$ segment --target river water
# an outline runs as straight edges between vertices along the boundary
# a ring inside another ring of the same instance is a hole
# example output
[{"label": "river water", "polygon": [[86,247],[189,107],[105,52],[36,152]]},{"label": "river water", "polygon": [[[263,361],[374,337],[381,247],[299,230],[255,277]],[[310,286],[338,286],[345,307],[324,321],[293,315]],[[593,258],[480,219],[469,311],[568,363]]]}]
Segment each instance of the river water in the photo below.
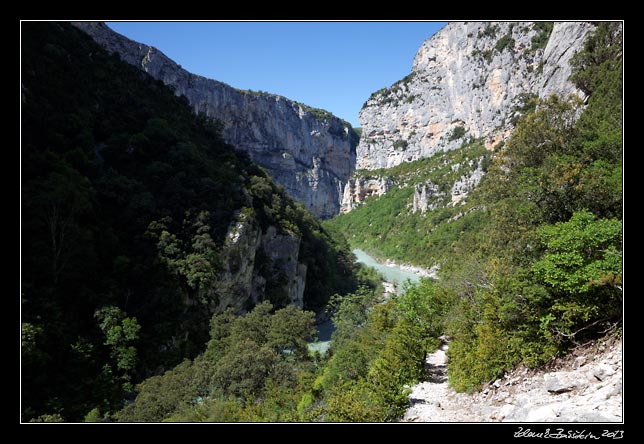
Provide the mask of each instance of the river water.
[{"label": "river water", "polygon": [[[382,264],[362,250],[354,248],[353,252],[357,259],[357,262],[374,268],[383,275],[385,281],[391,283],[398,289],[402,288],[402,284],[408,280],[414,283],[418,283],[422,275],[405,270],[402,270],[399,266]],[[331,335],[334,329],[333,323],[330,319],[317,326],[318,332],[318,341],[309,343],[308,347],[310,351],[318,351],[323,354],[328,350],[330,343]]]},{"label": "river water", "polygon": [[353,252],[356,257],[358,262],[375,269],[384,276],[385,280],[399,287],[407,280],[409,280],[413,283],[418,283],[420,279],[420,275],[409,271],[403,270],[398,265],[388,265],[377,262],[376,260],[365,252],[359,249],[354,249]]}]

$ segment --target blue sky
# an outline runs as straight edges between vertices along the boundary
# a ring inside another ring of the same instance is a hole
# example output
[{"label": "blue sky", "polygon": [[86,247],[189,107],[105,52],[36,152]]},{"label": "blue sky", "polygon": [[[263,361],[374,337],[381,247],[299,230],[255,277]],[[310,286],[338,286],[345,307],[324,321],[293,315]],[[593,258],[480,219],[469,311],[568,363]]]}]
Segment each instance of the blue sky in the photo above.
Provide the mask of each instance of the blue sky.
[{"label": "blue sky", "polygon": [[107,22],[112,29],[136,41],[155,46],[190,72],[225,82],[236,88],[260,90],[281,95],[317,108],[323,108],[348,121],[354,126],[359,126],[358,112],[371,93],[383,87],[388,86],[410,73],[414,57],[421,43],[446,24],[441,22],[196,22]]}]

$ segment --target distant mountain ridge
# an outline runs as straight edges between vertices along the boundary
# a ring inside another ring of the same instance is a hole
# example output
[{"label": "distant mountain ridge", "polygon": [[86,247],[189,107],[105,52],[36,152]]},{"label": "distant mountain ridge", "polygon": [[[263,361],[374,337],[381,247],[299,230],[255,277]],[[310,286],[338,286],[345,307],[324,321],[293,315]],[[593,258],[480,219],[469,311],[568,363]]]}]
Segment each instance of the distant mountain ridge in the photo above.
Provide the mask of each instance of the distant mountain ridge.
[{"label": "distant mountain ridge", "polygon": [[308,107],[280,96],[239,90],[221,82],[190,73],[154,47],[131,40],[115,32],[102,22],[74,22],[73,25],[87,33],[98,43],[109,51],[118,53],[123,60],[137,67],[174,88],[177,95],[185,95],[195,112],[220,120],[223,124],[222,135],[227,142],[248,153],[253,161],[265,168],[273,179],[317,217],[330,218],[339,212],[344,187],[355,168],[358,138],[350,124],[325,111]]}]

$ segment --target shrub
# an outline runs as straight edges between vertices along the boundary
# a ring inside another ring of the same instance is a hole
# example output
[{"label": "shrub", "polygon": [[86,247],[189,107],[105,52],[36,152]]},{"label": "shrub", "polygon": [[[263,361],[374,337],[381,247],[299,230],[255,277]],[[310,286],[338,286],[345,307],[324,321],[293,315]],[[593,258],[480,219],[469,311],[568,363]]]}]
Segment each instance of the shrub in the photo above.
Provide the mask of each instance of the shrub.
[{"label": "shrub", "polygon": [[546,46],[551,34],[555,22],[536,22],[533,29],[539,32],[531,38],[531,50],[535,51]]},{"label": "shrub", "polygon": [[448,139],[450,141],[452,141],[463,138],[466,132],[466,131],[465,127],[461,126],[456,126],[452,131]]},{"label": "shrub", "polygon": [[502,37],[498,40],[495,46],[495,50],[499,52],[500,53],[504,51],[505,49],[509,49],[512,53],[514,50],[515,41],[512,37],[510,33],[508,33]]},{"label": "shrub", "polygon": [[478,37],[479,38],[483,37],[487,37],[494,38],[499,28],[498,25],[490,25],[488,24],[483,30],[479,32]]},{"label": "shrub", "polygon": [[395,142],[394,143],[393,145],[394,149],[405,150],[408,146],[408,142],[405,140],[399,140]]}]

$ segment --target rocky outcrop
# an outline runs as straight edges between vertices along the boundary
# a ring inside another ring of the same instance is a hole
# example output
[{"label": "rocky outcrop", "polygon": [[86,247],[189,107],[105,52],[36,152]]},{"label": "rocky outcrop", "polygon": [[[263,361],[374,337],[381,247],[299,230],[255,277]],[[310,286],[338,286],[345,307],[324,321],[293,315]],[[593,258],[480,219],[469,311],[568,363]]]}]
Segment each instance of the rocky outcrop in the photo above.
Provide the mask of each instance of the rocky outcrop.
[{"label": "rocky outcrop", "polygon": [[[303,307],[303,296],[305,287],[306,279],[307,266],[298,262],[301,238],[292,234],[279,234],[274,226],[270,226],[262,236],[262,252],[267,256],[270,266],[265,268],[264,272],[267,277],[272,289],[275,294],[275,287],[278,293],[285,295],[287,303]],[[265,294],[264,290],[259,294]]]},{"label": "rocky outcrop", "polygon": [[357,149],[357,169],[388,168],[401,163],[431,156],[438,151],[455,149],[469,138],[485,138],[487,148],[492,149],[510,135],[513,120],[526,100],[534,96],[545,97],[554,93],[562,95],[575,94],[583,96],[568,79],[571,72],[569,60],[582,46],[593,25],[583,22],[555,23],[549,36],[547,29],[532,22],[455,22],[448,25],[422,44],[415,58],[411,74],[398,82],[373,94],[366,102],[359,116],[362,127],[362,138]]},{"label": "rocky outcrop", "polygon": [[363,204],[366,198],[372,196],[379,196],[386,193],[390,189],[393,184],[387,177],[363,177],[359,176],[349,180],[345,187],[343,195],[341,210],[342,214],[348,212],[360,205]]},{"label": "rocky outcrop", "polygon": [[[427,211],[431,211],[444,204],[453,205],[463,204],[467,196],[480,182],[484,174],[483,167],[483,157],[477,161],[471,160],[466,163],[451,164],[451,168],[453,172],[464,171],[464,174],[454,182],[448,194],[440,191],[440,186],[429,181],[415,185],[411,208],[412,213],[419,212],[424,215]],[[444,198],[447,194],[451,199],[446,202]]]},{"label": "rocky outcrop", "polygon": [[213,294],[212,300],[216,301],[213,311],[220,312],[231,306],[238,312],[242,312],[265,299],[269,293],[280,296],[280,300],[274,301],[284,305],[292,303],[302,308],[306,277],[307,267],[298,261],[301,238],[294,235],[281,234],[271,225],[263,232],[254,217],[240,212],[230,227],[220,256],[222,267],[211,290]]},{"label": "rocky outcrop", "polygon": [[185,96],[196,113],[217,119],[223,123],[222,134],[227,142],[248,153],[253,161],[265,168],[274,181],[284,186],[287,192],[315,215],[321,218],[328,218],[339,213],[344,186],[354,170],[358,138],[349,124],[324,111],[311,108],[280,96],[239,90],[220,82],[189,73],[154,47],[133,41],[113,31],[102,22],[75,22],[74,25],[87,33],[98,43],[110,51],[118,54],[125,61],[137,67],[174,88],[176,94]]},{"label": "rocky outcrop", "polygon": [[483,177],[484,173],[482,166],[483,159],[480,159],[476,168],[458,179],[451,188],[451,205],[455,205],[464,200],[467,196],[480,182]]},{"label": "rocky outcrop", "polygon": [[441,197],[442,195],[439,191],[438,185],[429,182],[427,183],[415,185],[412,207],[412,212],[415,213],[420,211],[423,215],[427,210],[431,211],[437,207],[436,203],[428,203],[434,197]]}]

